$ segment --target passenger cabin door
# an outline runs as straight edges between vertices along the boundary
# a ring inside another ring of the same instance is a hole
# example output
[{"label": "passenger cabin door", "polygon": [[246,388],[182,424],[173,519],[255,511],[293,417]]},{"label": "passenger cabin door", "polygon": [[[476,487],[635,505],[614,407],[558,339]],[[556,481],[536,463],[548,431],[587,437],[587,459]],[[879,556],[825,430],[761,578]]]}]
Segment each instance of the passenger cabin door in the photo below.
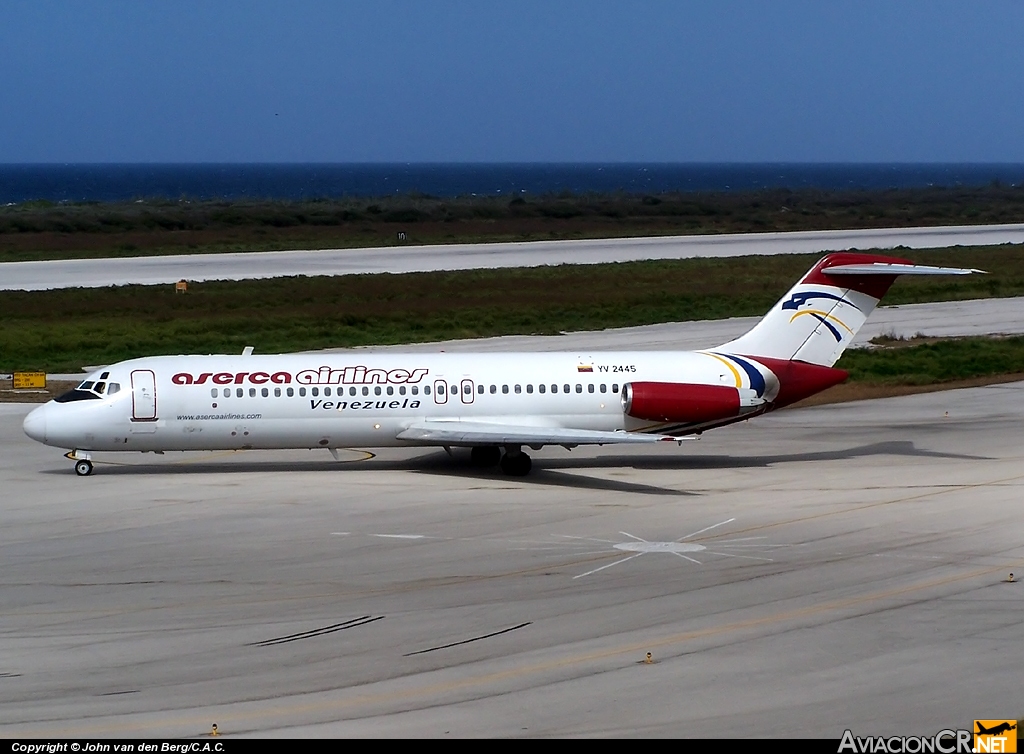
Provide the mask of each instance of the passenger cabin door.
[{"label": "passenger cabin door", "polygon": [[132,394],[132,405],[133,409],[132,421],[141,422],[152,422],[157,420],[155,373],[150,370],[136,370],[131,372]]}]

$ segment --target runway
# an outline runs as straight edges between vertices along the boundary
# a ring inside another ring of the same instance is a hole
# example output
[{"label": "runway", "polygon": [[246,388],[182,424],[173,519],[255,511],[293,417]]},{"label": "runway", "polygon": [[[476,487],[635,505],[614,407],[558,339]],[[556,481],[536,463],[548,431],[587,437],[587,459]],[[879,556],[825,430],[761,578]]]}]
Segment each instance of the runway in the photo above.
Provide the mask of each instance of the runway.
[{"label": "runway", "polygon": [[1024,637],[1024,585],[1003,580],[1024,570],[1020,517],[1024,477],[1024,382],[1015,384],[786,411],[708,433],[701,441],[657,449],[546,449],[534,455],[534,474],[522,480],[476,471],[436,450],[350,451],[338,464],[322,451],[100,457],[94,477],[79,479],[59,451],[32,443],[20,433],[27,405],[0,405],[0,584],[0,737],[201,736],[215,723],[227,736],[757,736],[930,735],[943,728],[970,727],[974,718],[1021,718],[1018,649]]},{"label": "runway", "polygon": [[766,233],[504,243],[458,244],[435,246],[401,246],[363,249],[309,250],[19,262],[0,264],[0,290],[32,290],[136,284],[169,284],[183,279],[193,281],[250,279],[302,275],[340,275],[389,272],[393,273],[571,264],[591,264],[642,260],[822,252],[849,249],[935,248],[962,245],[990,245],[1024,242],[1024,224]]}]

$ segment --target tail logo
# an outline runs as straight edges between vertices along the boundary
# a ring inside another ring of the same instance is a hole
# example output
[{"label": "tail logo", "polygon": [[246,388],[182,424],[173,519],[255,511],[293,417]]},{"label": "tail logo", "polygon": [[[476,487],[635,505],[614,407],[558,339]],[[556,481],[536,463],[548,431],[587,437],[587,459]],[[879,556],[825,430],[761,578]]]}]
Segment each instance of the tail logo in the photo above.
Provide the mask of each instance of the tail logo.
[{"label": "tail logo", "polygon": [[809,301],[813,299],[826,299],[833,300],[852,307],[860,311],[859,307],[843,297],[828,292],[820,291],[806,291],[795,293],[780,306],[784,310],[797,310]]},{"label": "tail logo", "polygon": [[836,327],[832,325],[829,321],[830,320],[838,324],[852,335],[854,334],[852,329],[838,318],[828,313],[817,310],[805,310],[792,315],[790,322],[792,322],[798,317],[804,315],[809,315],[816,319],[825,326],[839,343],[842,339],[842,335]]},{"label": "tail logo", "polygon": [[805,291],[792,294],[789,299],[783,302],[781,306],[782,310],[792,310],[796,312],[790,319],[791,323],[801,316],[808,315],[819,321],[828,330],[838,343],[842,341],[843,336],[839,329],[833,323],[845,330],[852,336],[854,332],[845,322],[829,312],[818,309],[808,309],[800,310],[800,307],[805,305],[813,299],[825,299],[835,301],[861,311],[857,306],[842,296],[823,291]]}]

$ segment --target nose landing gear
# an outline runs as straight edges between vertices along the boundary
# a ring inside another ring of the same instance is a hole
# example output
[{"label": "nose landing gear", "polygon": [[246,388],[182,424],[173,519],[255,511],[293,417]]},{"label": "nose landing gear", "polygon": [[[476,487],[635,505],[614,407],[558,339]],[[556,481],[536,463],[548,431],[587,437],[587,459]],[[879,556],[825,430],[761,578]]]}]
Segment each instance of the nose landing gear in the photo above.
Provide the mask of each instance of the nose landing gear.
[{"label": "nose landing gear", "polygon": [[75,449],[64,455],[66,458],[75,461],[75,471],[78,476],[90,476],[93,472],[93,465],[89,455],[81,453]]}]

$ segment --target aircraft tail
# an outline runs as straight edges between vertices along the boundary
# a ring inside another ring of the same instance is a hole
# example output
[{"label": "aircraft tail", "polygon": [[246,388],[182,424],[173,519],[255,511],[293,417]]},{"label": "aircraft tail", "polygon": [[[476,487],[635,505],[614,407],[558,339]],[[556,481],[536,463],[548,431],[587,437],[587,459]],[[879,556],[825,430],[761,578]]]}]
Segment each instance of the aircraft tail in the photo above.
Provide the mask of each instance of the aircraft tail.
[{"label": "aircraft tail", "polygon": [[872,254],[839,252],[826,255],[778,302],[758,324],[743,336],[711,350],[724,353],[783,361],[795,361],[830,368],[840,357],[898,275],[963,275],[981,271],[972,269],[946,268],[915,265],[908,260]]}]

